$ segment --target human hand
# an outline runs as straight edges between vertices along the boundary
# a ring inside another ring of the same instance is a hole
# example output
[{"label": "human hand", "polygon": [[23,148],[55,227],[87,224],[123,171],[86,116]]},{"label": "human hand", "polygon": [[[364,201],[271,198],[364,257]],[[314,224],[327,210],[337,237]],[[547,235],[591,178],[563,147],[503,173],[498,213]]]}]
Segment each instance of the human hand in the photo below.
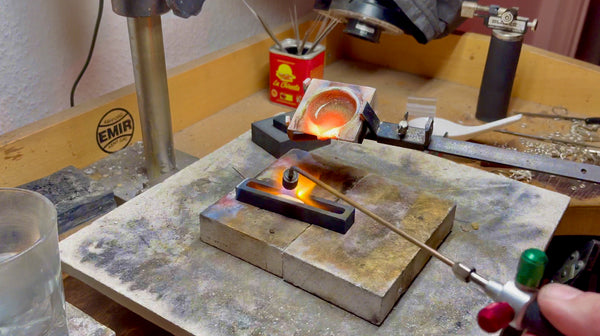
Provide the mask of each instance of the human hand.
[{"label": "human hand", "polygon": [[537,299],[541,312],[552,325],[567,336],[593,335],[600,336],[600,294],[591,292],[585,292],[570,286],[558,284],[550,284],[541,288],[538,294]]}]

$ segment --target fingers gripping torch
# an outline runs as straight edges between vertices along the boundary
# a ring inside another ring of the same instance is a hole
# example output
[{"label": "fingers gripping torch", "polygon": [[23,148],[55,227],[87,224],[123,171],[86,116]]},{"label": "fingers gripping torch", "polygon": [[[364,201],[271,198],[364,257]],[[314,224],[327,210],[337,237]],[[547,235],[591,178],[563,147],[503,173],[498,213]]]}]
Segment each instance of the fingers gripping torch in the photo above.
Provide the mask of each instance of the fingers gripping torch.
[{"label": "fingers gripping torch", "polygon": [[521,255],[515,280],[503,284],[485,278],[476,272],[475,268],[470,267],[461,262],[456,262],[445,256],[438,251],[423,243],[328,185],[300,168],[293,166],[285,171],[282,178],[282,185],[289,190],[296,188],[300,175],[304,176],[330,193],[343,200],[377,222],[421,248],[450,267],[457,278],[466,283],[472,282],[483,290],[486,295],[495,301],[480,311],[478,315],[478,325],[487,332],[494,332],[504,329],[511,328],[518,331],[525,331],[539,335],[562,335],[542,315],[537,302],[537,288],[540,284],[548,259],[543,251],[536,249],[528,249]]}]

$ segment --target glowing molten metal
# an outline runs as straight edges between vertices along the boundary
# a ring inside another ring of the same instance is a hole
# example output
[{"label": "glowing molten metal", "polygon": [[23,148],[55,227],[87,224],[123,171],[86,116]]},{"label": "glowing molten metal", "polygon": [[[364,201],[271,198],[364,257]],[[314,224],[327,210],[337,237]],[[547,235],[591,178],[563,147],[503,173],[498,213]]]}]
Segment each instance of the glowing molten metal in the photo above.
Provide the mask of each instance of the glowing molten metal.
[{"label": "glowing molten metal", "polygon": [[314,135],[321,140],[336,138],[343,126],[349,122],[356,112],[357,106],[357,100],[345,91],[338,89],[332,89],[321,93],[315,96],[307,106],[306,111],[306,133]]}]

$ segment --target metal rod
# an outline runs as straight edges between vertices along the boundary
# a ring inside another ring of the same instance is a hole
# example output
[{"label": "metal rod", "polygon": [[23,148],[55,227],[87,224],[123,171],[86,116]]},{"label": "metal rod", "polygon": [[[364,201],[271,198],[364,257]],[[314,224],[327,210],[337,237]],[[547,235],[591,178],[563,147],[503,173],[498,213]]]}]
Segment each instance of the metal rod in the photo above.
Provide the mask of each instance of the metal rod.
[{"label": "metal rod", "polygon": [[148,17],[131,17],[127,19],[137,96],[142,132],[148,179],[150,185],[157,184],[165,178],[176,171],[170,110],[164,49],[160,16],[150,16]]},{"label": "metal rod", "polygon": [[319,37],[319,34],[311,47],[307,52],[307,54],[310,54],[322,40],[323,39],[331,32],[340,21],[333,17],[325,30]]},{"label": "metal rod", "polygon": [[303,54],[304,47],[308,39],[313,32],[319,24],[325,17],[326,16],[320,15],[319,14],[315,22],[314,21],[306,32],[300,46],[301,54]]},{"label": "metal rod", "polygon": [[281,51],[285,52],[286,50],[266,23],[258,13],[244,0],[241,1],[246,5],[246,6],[260,22],[264,29],[275,43]]},{"label": "metal rod", "polygon": [[547,142],[563,144],[576,146],[583,147],[596,148],[600,148],[600,146],[593,145],[574,141],[558,139],[553,137],[548,137],[538,136],[522,133],[509,131],[507,130],[501,129],[499,130],[495,130],[496,132],[506,134],[537,140]]},{"label": "metal rod", "polygon": [[[331,18],[327,16],[324,16],[324,18],[315,36],[315,40],[322,35],[331,21]],[[314,41],[313,44],[315,44]]]},{"label": "metal rod", "polygon": [[430,143],[426,150],[477,160],[505,165],[529,170],[591,182],[600,183],[600,166],[589,164],[581,163],[538,155],[530,154],[518,151],[452,139],[438,136],[431,136]]},{"label": "metal rod", "polygon": [[470,275],[469,281],[470,281],[481,287],[485,289],[489,282],[489,280],[487,279],[475,272],[472,272]]},{"label": "metal rod", "polygon": [[542,113],[526,112],[515,112],[515,113],[524,115],[524,116],[540,118],[556,119],[576,121],[584,121],[586,125],[595,124],[600,124],[600,117],[585,117],[587,118],[579,117],[575,117],[566,115],[546,114]]},{"label": "metal rod", "polygon": [[540,113],[528,112],[512,112],[515,114],[521,114],[525,116],[541,118],[554,119],[575,120],[585,120],[585,118],[574,117],[563,115],[556,115]]},{"label": "metal rod", "polygon": [[328,22],[329,22],[329,17],[323,15],[323,20],[321,20],[319,27],[319,28],[316,33],[316,36],[318,36],[324,31],[326,27]]},{"label": "metal rod", "polygon": [[341,193],[325,183],[316,178],[307,172],[295,166],[289,168],[304,176],[324,189],[358,209],[365,214],[407,240],[412,243],[423,249],[449,266],[453,268],[455,262],[443,255],[441,253],[411,236],[402,230],[397,228],[392,224]]},{"label": "metal rod", "polygon": [[290,13],[292,25],[294,31],[296,42],[297,55],[301,55],[300,44],[300,40],[299,27],[296,2],[295,0],[293,2],[293,13],[291,7],[290,9]]}]

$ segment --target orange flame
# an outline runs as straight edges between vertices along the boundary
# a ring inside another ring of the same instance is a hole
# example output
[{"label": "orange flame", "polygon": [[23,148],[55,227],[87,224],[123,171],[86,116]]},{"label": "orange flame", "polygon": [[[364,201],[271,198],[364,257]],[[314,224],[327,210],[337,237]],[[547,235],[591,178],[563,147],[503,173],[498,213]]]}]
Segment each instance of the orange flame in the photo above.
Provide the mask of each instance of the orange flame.
[{"label": "orange flame", "polygon": [[[312,201],[310,197],[314,188],[316,184],[308,179],[301,175],[300,174],[297,187],[293,190],[288,190],[281,186],[280,189],[280,196],[287,196],[291,198],[295,198],[300,201],[308,205],[321,208],[318,204]],[[285,169],[283,168],[275,174],[276,182],[281,183]]]},{"label": "orange flame", "polygon": [[298,185],[295,190],[296,192],[296,196],[306,204],[315,207],[319,207],[318,204],[313,201],[310,197],[314,188],[316,184],[308,179],[300,175]]}]

